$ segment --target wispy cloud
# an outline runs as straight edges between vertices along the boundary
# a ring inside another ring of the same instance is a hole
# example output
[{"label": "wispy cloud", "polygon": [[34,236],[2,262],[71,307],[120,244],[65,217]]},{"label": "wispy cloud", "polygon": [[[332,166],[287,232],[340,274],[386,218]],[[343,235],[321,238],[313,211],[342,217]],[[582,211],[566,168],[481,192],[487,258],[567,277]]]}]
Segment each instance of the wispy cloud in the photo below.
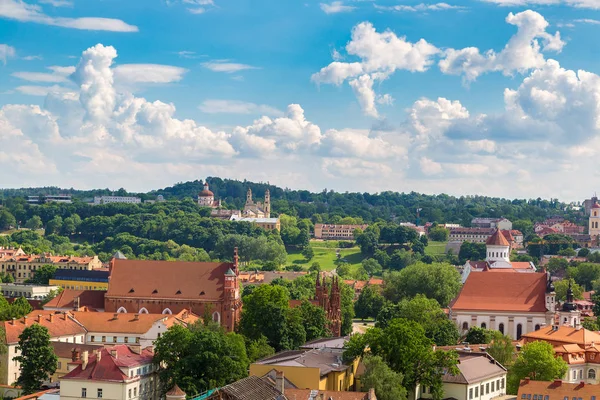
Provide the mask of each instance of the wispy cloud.
[{"label": "wispy cloud", "polygon": [[383,6],[375,4],[374,6],[376,9],[388,11],[409,12],[416,12],[439,11],[455,9],[466,9],[462,6],[451,5],[446,3],[440,2],[441,3],[428,4],[422,3],[415,5],[405,5]]},{"label": "wispy cloud", "polygon": [[116,81],[129,84],[136,83],[168,83],[180,81],[188,70],[187,69],[175,66],[155,64],[122,64],[124,65],[119,65],[113,69]]},{"label": "wispy cloud", "polygon": [[0,18],[5,18],[15,20],[22,22],[29,22],[62,27],[67,28],[83,30],[109,31],[118,32],[138,32],[137,26],[130,25],[119,19],[88,17],[77,18],[55,17],[49,16],[43,13],[42,8],[38,5],[33,5],[26,3],[21,0],[0,0]]},{"label": "wispy cloud", "polygon": [[202,102],[198,107],[203,112],[212,114],[215,113],[244,114],[264,114],[274,116],[282,116],[283,112],[277,109],[267,105],[256,104],[251,102],[247,102],[234,100],[229,100],[209,99]]},{"label": "wispy cloud", "polygon": [[586,19],[577,19],[572,22],[579,23],[583,23],[587,24],[600,25],[600,20],[590,19],[584,18]]},{"label": "wispy cloud", "polygon": [[196,52],[192,51],[180,51],[175,53],[181,58],[191,59],[195,59],[201,57],[201,55],[198,55]]},{"label": "wispy cloud", "polygon": [[337,13],[350,12],[357,8],[356,7],[347,5],[344,5],[342,1],[332,1],[334,2],[328,4],[326,3],[320,3],[320,7],[322,11],[323,11],[327,14],[333,14]]},{"label": "wispy cloud", "polygon": [[23,60],[29,61],[38,60],[43,60],[43,57],[40,55],[29,55],[31,56],[27,56],[20,58]]},{"label": "wispy cloud", "polygon": [[214,60],[200,64],[206,68],[216,72],[233,73],[244,70],[254,69],[258,69],[260,68],[246,64],[228,62],[228,60]]},{"label": "wispy cloud", "polygon": [[214,7],[215,5],[213,0],[182,0],[182,3],[192,5],[186,9],[191,13],[194,14],[202,14],[206,12],[210,7]]},{"label": "wispy cloud", "polygon": [[52,73],[40,72],[33,72],[21,71],[12,73],[11,76],[24,80],[31,82],[58,83],[63,83],[68,82],[68,76],[72,74],[75,70],[75,66],[51,66],[46,69],[52,70]]},{"label": "wispy cloud", "polygon": [[39,0],[40,5],[41,4],[47,4],[51,5],[55,7],[73,7],[73,2],[69,0]]},{"label": "wispy cloud", "polygon": [[15,56],[16,52],[15,48],[6,44],[0,44],[0,61],[5,65],[6,65],[7,59],[11,58]]},{"label": "wispy cloud", "polygon": [[24,86],[20,86],[15,89],[22,94],[34,96],[45,96],[51,93],[74,93],[68,89],[61,86],[56,85],[50,86],[44,86],[26,85]]}]

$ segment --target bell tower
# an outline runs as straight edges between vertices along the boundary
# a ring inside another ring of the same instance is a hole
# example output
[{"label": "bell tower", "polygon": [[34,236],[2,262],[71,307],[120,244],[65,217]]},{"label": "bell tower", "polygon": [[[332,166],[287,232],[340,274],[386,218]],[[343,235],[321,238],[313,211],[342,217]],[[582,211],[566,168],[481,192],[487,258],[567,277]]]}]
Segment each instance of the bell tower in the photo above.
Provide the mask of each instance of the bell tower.
[{"label": "bell tower", "polygon": [[589,219],[589,225],[588,232],[593,242],[597,241],[598,235],[600,235],[600,204],[594,203],[592,206]]},{"label": "bell tower", "polygon": [[264,203],[264,210],[265,218],[270,218],[271,205],[270,200],[270,193],[269,189],[266,189]]},{"label": "bell tower", "polygon": [[252,205],[253,203],[252,196],[252,192],[251,188],[248,188],[246,199],[246,205]]}]

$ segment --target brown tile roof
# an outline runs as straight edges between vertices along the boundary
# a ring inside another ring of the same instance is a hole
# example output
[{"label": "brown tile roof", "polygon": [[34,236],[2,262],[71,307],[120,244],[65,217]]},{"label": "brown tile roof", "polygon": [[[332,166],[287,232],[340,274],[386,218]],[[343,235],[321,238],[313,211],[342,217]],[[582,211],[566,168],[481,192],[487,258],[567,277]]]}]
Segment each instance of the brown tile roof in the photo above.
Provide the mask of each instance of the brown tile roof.
[{"label": "brown tile roof", "polygon": [[79,298],[79,307],[88,307],[94,309],[104,309],[104,298],[105,292],[97,290],[82,290],[64,289],[59,295],[45,304],[45,308],[65,308],[74,309],[76,306],[76,299]]},{"label": "brown tile roof", "polygon": [[161,314],[146,314],[116,313],[75,311],[71,313],[75,319],[85,327],[88,332],[128,333],[142,334],[148,332],[154,323],[158,321],[167,319],[169,315]]},{"label": "brown tile roof", "polygon": [[[365,392],[355,392],[339,391],[321,390],[301,389],[286,389],[285,394],[288,399],[299,400],[319,399],[321,398],[329,400],[366,400],[373,399],[376,397],[371,397],[369,393]],[[316,397],[310,397],[311,392],[316,393]]]},{"label": "brown tile roof", "polygon": [[344,371],[349,367],[341,361],[343,352],[343,349],[329,348],[321,348],[283,351],[263,359],[256,361],[256,364],[267,365],[272,365],[275,369],[279,366],[293,366],[307,368],[319,368],[321,377],[333,371]]},{"label": "brown tile roof", "polygon": [[116,297],[169,299],[218,300],[223,297],[224,276],[227,270],[234,267],[232,263],[190,262],[182,262],[114,259],[109,285],[106,297]]},{"label": "brown tile roof", "polygon": [[448,383],[471,384],[496,377],[500,377],[506,374],[507,370],[486,353],[484,352],[475,353],[471,352],[458,351],[459,359],[457,366],[460,372],[456,375],[452,375],[447,373],[442,377],[443,381]]},{"label": "brown tile roof", "polygon": [[216,394],[209,398],[220,398],[218,394],[225,394],[227,399],[234,400],[285,400],[286,398],[274,386],[262,379],[256,376],[249,376],[239,380],[223,387],[218,390]]},{"label": "brown tile roof", "polygon": [[486,241],[486,245],[501,246],[510,246],[510,245],[507,239],[501,230],[497,229]]},{"label": "brown tile roof", "polygon": [[166,315],[167,319],[163,323],[169,328],[174,325],[182,325],[187,326],[187,325],[196,323],[200,318],[199,316],[186,309],[185,309],[174,315]]},{"label": "brown tile roof", "polygon": [[18,343],[20,335],[25,328],[37,323],[47,328],[50,336],[52,338],[85,334],[86,330],[78,323],[72,319],[69,315],[63,314],[55,314],[51,312],[40,310],[34,310],[25,317],[12,321],[3,321],[6,336],[5,340],[7,344]]},{"label": "brown tile roof", "polygon": [[565,398],[582,398],[588,400],[593,396],[599,397],[600,393],[600,385],[586,384],[582,382],[580,383],[569,383],[556,380],[552,382],[548,381],[535,381],[527,379],[521,381],[518,392],[517,399],[521,399],[524,394],[526,399],[528,395],[536,395],[549,396],[548,400],[562,400]]},{"label": "brown tile roof", "polygon": [[166,394],[168,396],[186,396],[186,393],[181,389],[179,387],[176,383],[175,386],[169,390]]},{"label": "brown tile roof", "polygon": [[77,350],[80,354],[84,351],[87,351],[91,353],[96,350],[100,349],[104,346],[100,345],[80,344],[52,341],[51,345],[53,348],[56,355],[61,358],[72,358],[72,350]]},{"label": "brown tile roof", "polygon": [[566,344],[590,345],[593,343],[600,343],[600,334],[583,328],[579,329],[573,327],[561,325],[555,331],[552,326],[547,326],[535,331],[523,335],[524,339],[541,340],[564,343]]},{"label": "brown tile roof", "polygon": [[472,271],[468,276],[459,294],[451,306],[451,310],[482,310],[491,311],[546,312],[545,298],[546,288],[546,273],[505,273],[491,274],[487,272]]}]

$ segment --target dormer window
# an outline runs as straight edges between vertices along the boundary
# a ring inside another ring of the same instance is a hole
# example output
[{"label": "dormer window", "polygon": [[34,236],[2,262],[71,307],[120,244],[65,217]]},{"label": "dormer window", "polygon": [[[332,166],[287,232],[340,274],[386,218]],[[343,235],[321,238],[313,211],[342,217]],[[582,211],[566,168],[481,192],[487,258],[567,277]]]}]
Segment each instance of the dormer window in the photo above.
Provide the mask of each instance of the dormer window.
[{"label": "dormer window", "polygon": [[181,291],[179,290],[175,293],[178,295],[182,294],[181,293]]},{"label": "dormer window", "polygon": [[152,293],[153,294],[157,294],[158,292],[157,288],[156,290],[155,288]]},{"label": "dormer window", "polygon": [[129,293],[134,293],[135,292],[133,288],[132,287],[129,291]]}]

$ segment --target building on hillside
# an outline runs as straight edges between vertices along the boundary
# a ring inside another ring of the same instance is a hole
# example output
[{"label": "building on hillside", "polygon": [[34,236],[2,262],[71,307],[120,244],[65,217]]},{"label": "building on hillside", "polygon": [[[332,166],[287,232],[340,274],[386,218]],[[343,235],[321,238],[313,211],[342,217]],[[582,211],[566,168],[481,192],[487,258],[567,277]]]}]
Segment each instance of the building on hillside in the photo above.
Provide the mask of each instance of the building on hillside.
[{"label": "building on hillside", "polygon": [[154,354],[150,348],[142,349],[138,346],[117,345],[99,350],[92,353],[83,350],[79,358],[69,364],[69,372],[60,379],[60,393],[61,399],[103,398],[114,400],[157,400],[161,397],[157,369],[152,362]]},{"label": "building on hillside", "polygon": [[21,353],[17,349],[19,337],[25,328],[34,324],[38,324],[47,328],[51,341],[57,341],[78,344],[84,344],[86,330],[70,316],[66,314],[54,314],[51,312],[36,310],[25,316],[18,319],[2,322],[5,334],[4,343],[7,347],[6,351],[0,354],[0,384],[12,384],[18,379],[20,372],[20,364],[12,359]]},{"label": "building on hillside", "polygon": [[567,382],[584,382],[592,384],[596,384],[600,383],[600,334],[596,332],[588,330],[580,326],[552,325],[544,327],[540,330],[523,335],[522,341],[525,344],[536,341],[545,341],[551,344],[554,348],[555,355],[562,358],[568,365],[568,369],[563,379]]},{"label": "building on hillside", "polygon": [[497,230],[493,228],[478,228],[480,227],[466,228],[462,227],[460,228],[451,228],[449,231],[449,242],[456,242],[461,243],[466,241],[476,243],[485,243],[488,238]]},{"label": "building on hillside", "polygon": [[355,240],[354,233],[357,229],[364,231],[368,226],[367,224],[353,225],[325,224],[319,224],[315,224],[314,231],[314,236],[316,239],[329,240]]},{"label": "building on hillside", "polygon": [[370,286],[377,287],[375,288],[380,289],[383,285],[383,279],[374,277],[371,277],[368,281],[356,280],[344,280],[344,283],[350,286],[354,289],[354,295],[355,301],[360,295],[360,294],[365,287]]},{"label": "building on hillside", "polygon": [[471,222],[472,227],[485,228],[497,229],[506,230],[512,230],[512,222],[505,218],[473,218]]},{"label": "building on hillside", "polygon": [[592,207],[593,205],[598,203],[598,198],[596,194],[594,194],[594,196],[589,199],[584,200],[583,205],[585,211],[585,215],[588,215],[588,217],[591,213]]},{"label": "building on hillside", "polygon": [[93,201],[93,205],[97,205],[113,203],[120,203],[137,204],[141,204],[141,198],[130,196],[95,196]]},{"label": "building on hillside", "polygon": [[253,285],[265,284],[269,284],[276,279],[294,280],[300,277],[306,276],[309,273],[306,271],[260,271],[256,270],[254,271],[240,271],[238,277],[240,281],[244,284]]},{"label": "building on hillside", "polygon": [[240,210],[218,209],[212,209],[211,212],[210,217],[225,220],[230,220],[233,218],[231,217],[241,218],[241,212]]},{"label": "building on hillside", "polygon": [[[459,372],[456,376],[449,373],[445,373],[442,378],[443,386],[443,398],[447,399],[466,400],[489,400],[506,394],[506,385],[507,369],[485,352],[462,351],[457,351],[459,357],[459,361],[457,365]],[[431,388],[418,385],[416,399],[430,399],[433,397]]]},{"label": "building on hillside", "polygon": [[210,313],[214,321],[221,324],[227,331],[234,331],[239,320],[242,306],[238,273],[238,256],[236,248],[233,263],[132,260],[112,259],[110,263],[110,282],[105,298],[105,311],[112,313],[130,313],[175,314],[186,309],[197,315],[204,315]]},{"label": "building on hillside", "polygon": [[173,325],[187,326],[198,321],[199,317],[187,310],[183,310],[177,314],[154,314],[142,313],[138,314],[97,312],[74,311],[69,314],[87,330],[85,342],[89,344],[107,345],[124,344],[134,344],[139,345],[143,348],[153,345],[155,340],[168,330]]},{"label": "building on hillside", "polygon": [[242,217],[251,218],[270,218],[271,209],[270,194],[269,188],[265,192],[264,203],[260,202],[254,202],[252,196],[252,192],[250,187],[247,192],[246,202],[242,213]]},{"label": "building on hillside", "polygon": [[588,226],[588,233],[590,236],[593,244],[596,245],[598,244],[600,233],[600,204],[594,203],[592,206]]},{"label": "building on hillside", "polygon": [[100,312],[104,312],[104,298],[105,292],[98,290],[81,290],[65,289],[43,306],[44,310],[61,311],[76,311],[83,309]]},{"label": "building on hillside", "polygon": [[554,286],[545,273],[516,273],[500,269],[484,272],[470,272],[459,294],[451,303],[449,307],[449,316],[463,333],[473,326],[496,330],[518,340],[522,335],[538,330],[542,326],[552,324],[556,308]]},{"label": "building on hillside", "polygon": [[495,271],[505,271],[526,273],[535,272],[537,267],[531,262],[510,262],[511,243],[507,240],[505,232],[510,235],[510,231],[503,231],[497,230],[494,234],[487,239],[486,244],[486,260],[482,261],[474,261],[468,260],[463,267],[462,276],[462,283],[466,281],[470,273],[474,271],[478,272]]},{"label": "building on hillside", "polygon": [[[329,329],[334,337],[338,337],[341,336],[341,327],[342,323],[341,314],[341,296],[338,278],[334,276],[331,281],[330,289],[329,289],[324,275],[321,282],[321,275],[319,272],[316,279],[316,289],[315,298],[309,301],[314,305],[318,306],[324,310],[329,323]],[[290,300],[290,307],[297,307],[303,302],[299,300]]]},{"label": "building on hillside", "polygon": [[275,230],[280,231],[281,227],[279,218],[268,218],[246,217],[233,216],[229,219],[232,221],[243,222],[248,222],[257,226],[265,230]]},{"label": "building on hillside", "polygon": [[198,194],[197,201],[198,205],[202,207],[218,208],[221,207],[221,200],[216,200],[213,192],[209,190],[209,186],[206,181],[203,186],[203,190]]},{"label": "building on hillside", "polygon": [[84,290],[100,290],[105,291],[108,289],[109,275],[109,271],[105,270],[81,270],[57,269],[55,273],[54,277],[49,281],[50,285],[54,285],[62,287],[63,289]]},{"label": "building on hillside", "polygon": [[42,300],[53,291],[56,291],[61,288],[59,286],[45,285],[22,284],[14,283],[0,283],[0,290],[5,298],[14,298],[23,297],[27,299]]},{"label": "building on hillside", "polygon": [[250,365],[250,375],[260,377],[267,375],[273,370],[283,372],[286,379],[299,388],[307,388],[317,390],[344,391],[352,391],[355,387],[355,379],[359,363],[358,359],[350,363],[344,363],[342,359],[344,349],[322,347],[321,348],[284,351],[257,361]]},{"label": "building on hillside", "polygon": [[50,379],[50,382],[58,382],[58,380],[69,372],[68,367],[69,363],[76,360],[79,355],[84,351],[91,353],[102,348],[102,345],[77,344],[53,341],[51,345],[55,353],[58,358],[57,369]]},{"label": "building on hillside", "polygon": [[0,272],[12,275],[16,283],[24,283],[25,281],[34,277],[36,270],[47,264],[54,266],[59,269],[82,270],[91,270],[102,267],[102,263],[97,256],[89,257],[59,256],[54,256],[49,253],[41,254],[43,255],[26,254],[20,249],[11,255],[0,253]]},{"label": "building on hillside", "polygon": [[564,400],[568,399],[583,400],[595,400],[600,397],[600,385],[591,385],[584,382],[570,383],[564,382],[560,380],[548,381],[535,381],[528,378],[526,378],[520,382],[516,399],[523,399],[528,400],[532,399],[543,400]]},{"label": "building on hillside", "polygon": [[27,196],[27,203],[32,205],[36,205],[48,203],[55,203],[72,204],[72,196],[67,194],[62,194],[58,195],[54,195],[32,196]]}]

